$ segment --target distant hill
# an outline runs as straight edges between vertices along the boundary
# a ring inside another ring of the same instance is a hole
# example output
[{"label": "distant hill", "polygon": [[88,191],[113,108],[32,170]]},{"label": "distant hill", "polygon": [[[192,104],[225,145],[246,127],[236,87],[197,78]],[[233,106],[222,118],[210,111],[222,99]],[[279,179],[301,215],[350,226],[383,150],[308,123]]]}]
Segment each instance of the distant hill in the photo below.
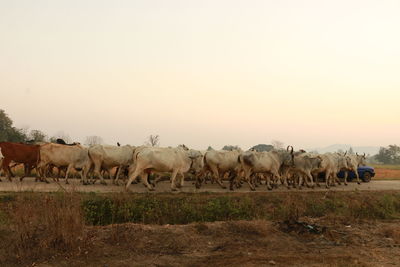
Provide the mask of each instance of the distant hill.
[{"label": "distant hill", "polygon": [[335,152],[339,150],[348,151],[352,146],[353,151],[359,153],[365,153],[370,155],[374,155],[378,153],[380,147],[372,146],[353,146],[346,144],[335,144],[326,147],[320,148],[311,149],[320,153]]}]

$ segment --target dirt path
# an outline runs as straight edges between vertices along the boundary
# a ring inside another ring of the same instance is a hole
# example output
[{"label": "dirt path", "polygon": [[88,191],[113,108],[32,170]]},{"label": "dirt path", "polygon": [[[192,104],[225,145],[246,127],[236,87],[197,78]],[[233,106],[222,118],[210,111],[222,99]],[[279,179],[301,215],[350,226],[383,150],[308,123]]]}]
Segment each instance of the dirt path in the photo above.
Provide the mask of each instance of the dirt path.
[{"label": "dirt path", "polygon": [[[112,192],[121,192],[125,190],[124,186],[119,186],[111,185],[109,180],[107,186],[99,184],[83,186],[78,179],[70,179],[70,184],[67,186],[62,178],[59,183],[51,181],[48,185],[42,182],[35,182],[33,178],[26,178],[21,182],[15,178],[12,182],[6,181],[3,177],[0,183],[0,192],[19,192],[26,191],[41,192],[68,191],[91,192],[105,193]],[[340,186],[332,187],[328,190],[343,191],[365,190],[373,191],[396,190],[400,190],[400,180],[383,180],[381,181],[373,181],[359,185],[353,182],[346,186],[342,185]],[[196,189],[191,181],[187,181],[181,191],[193,193],[198,192],[232,192],[227,189],[221,189],[218,185],[210,183],[203,185],[201,189]],[[169,181],[164,181],[157,184],[155,192],[171,192]],[[142,193],[148,192],[146,188],[141,184],[132,184],[129,190],[133,192]],[[320,188],[310,189],[304,188],[303,191],[328,191],[322,185]],[[235,190],[235,192],[251,192],[245,183],[242,188]],[[282,186],[272,191],[299,191],[296,189],[292,189],[288,190]],[[257,191],[268,191],[264,185],[257,188]],[[227,182],[224,183],[228,186]]]}]

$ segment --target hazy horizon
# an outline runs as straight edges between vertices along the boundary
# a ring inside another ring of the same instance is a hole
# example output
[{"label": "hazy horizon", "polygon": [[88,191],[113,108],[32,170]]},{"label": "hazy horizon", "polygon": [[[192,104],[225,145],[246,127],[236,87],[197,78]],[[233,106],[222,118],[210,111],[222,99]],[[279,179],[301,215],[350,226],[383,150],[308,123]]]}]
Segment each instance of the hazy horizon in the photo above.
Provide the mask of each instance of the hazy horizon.
[{"label": "hazy horizon", "polygon": [[86,136],[99,135],[107,144],[124,143],[142,145],[150,134],[159,134],[162,146],[174,146],[183,143],[192,148],[205,149],[210,145],[216,149],[228,144],[248,148],[254,145],[279,140],[296,148],[317,148],[337,144],[350,144],[354,146],[385,146],[389,144],[399,144],[400,128],[400,90],[400,35],[396,33],[400,27],[400,1],[363,1],[359,0],[339,1],[189,1],[39,1],[0,1],[0,97],[0,105],[14,122],[15,126],[41,130],[50,136],[62,131],[74,140],[83,142]]}]

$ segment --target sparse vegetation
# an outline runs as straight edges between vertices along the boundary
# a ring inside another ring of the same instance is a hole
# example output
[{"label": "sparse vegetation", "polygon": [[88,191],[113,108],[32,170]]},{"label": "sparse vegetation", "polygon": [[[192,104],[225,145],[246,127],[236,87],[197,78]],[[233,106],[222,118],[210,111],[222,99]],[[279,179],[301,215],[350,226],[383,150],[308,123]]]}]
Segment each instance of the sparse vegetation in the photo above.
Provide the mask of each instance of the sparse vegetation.
[{"label": "sparse vegetation", "polygon": [[[35,193],[5,194],[0,197],[0,233],[2,237],[0,248],[0,263],[16,265],[60,255],[67,257],[71,255],[79,255],[85,251],[92,249],[88,244],[95,237],[89,232],[91,226],[102,225],[112,225],[130,222],[143,224],[158,225],[184,224],[197,223],[193,227],[195,233],[207,236],[213,235],[213,231],[208,226],[207,222],[226,221],[226,234],[253,239],[267,236],[262,227],[233,222],[244,220],[283,221],[298,220],[302,218],[321,219],[343,224],[356,224],[368,221],[386,221],[400,218],[400,192],[314,192],[302,193],[298,192],[286,193],[279,192],[270,194],[260,193],[220,194],[216,193],[184,194],[127,194],[63,193]],[[129,233],[113,226],[109,239],[121,243]],[[161,243],[179,254],[187,245],[177,241],[173,244]],[[381,231],[384,235],[398,237],[398,229],[388,227]],[[157,242],[161,242],[162,237],[157,235]]]}]

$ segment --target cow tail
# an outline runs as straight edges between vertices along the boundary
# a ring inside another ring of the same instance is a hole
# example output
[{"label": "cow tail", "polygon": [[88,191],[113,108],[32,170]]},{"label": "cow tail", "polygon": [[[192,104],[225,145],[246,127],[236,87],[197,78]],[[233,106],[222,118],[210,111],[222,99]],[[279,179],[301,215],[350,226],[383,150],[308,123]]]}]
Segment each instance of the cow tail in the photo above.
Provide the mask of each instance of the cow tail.
[{"label": "cow tail", "polygon": [[[39,177],[43,176],[42,171],[39,169],[39,165],[41,161],[41,152],[40,154],[41,149],[40,148],[42,147],[39,147],[38,152],[37,150],[37,154],[36,169],[35,167],[36,172],[36,176]],[[37,177],[36,179],[38,179]]]},{"label": "cow tail", "polygon": [[41,151],[40,146],[37,152],[37,159],[36,166],[38,166],[41,160],[41,156],[40,149]]}]

